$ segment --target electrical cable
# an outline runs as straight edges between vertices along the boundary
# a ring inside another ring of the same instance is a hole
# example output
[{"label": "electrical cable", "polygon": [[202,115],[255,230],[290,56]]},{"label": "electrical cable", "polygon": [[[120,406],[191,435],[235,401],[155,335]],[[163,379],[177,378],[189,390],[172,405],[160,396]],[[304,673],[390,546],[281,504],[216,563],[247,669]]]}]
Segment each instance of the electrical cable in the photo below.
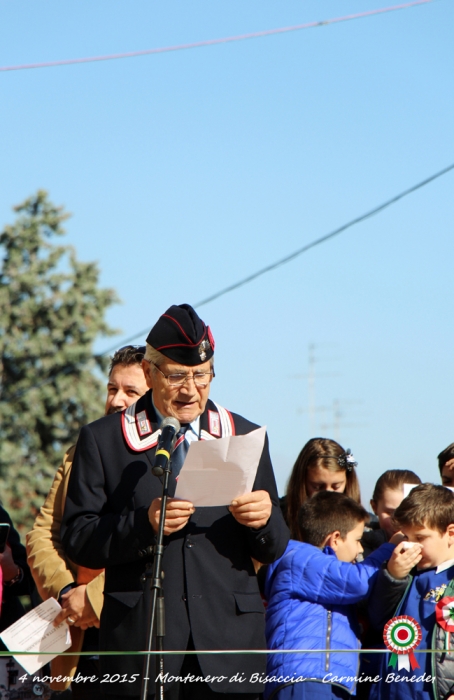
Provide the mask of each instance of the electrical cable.
[{"label": "electrical cable", "polygon": [[[303,246],[292,253],[268,265],[240,280],[226,287],[194,304],[194,308],[198,308],[215,300],[222,296],[243,286],[263,275],[291,261],[311,249],[327,241],[343,232],[349,228],[377,214],[398,201],[454,169],[454,163],[413,186],[409,188],[362,215],[350,221],[331,232]],[[123,341],[122,345],[128,344],[140,336],[148,335],[149,327],[148,327]],[[101,355],[109,354],[117,349],[118,345],[104,351]]]},{"label": "electrical cable", "polygon": [[[393,197],[362,215],[357,217],[329,233],[303,246],[292,253],[274,262],[238,281],[226,287],[194,304],[194,308],[198,308],[215,300],[226,294],[239,288],[251,282],[261,276],[291,261],[311,249],[329,240],[355,225],[377,214],[412,193],[454,169],[454,163]],[[127,345],[139,337],[143,337],[148,334],[149,326],[144,329],[100,353],[96,354],[97,357],[106,355],[116,351],[120,347]],[[58,374],[66,374],[72,371],[72,367],[60,372],[32,387],[18,392],[8,400],[11,401],[21,397],[31,389],[38,389],[53,381]]]},{"label": "electrical cable", "polygon": [[54,67],[113,60],[192,49],[246,40],[329,25],[391,12],[434,2],[436,0],[415,0],[406,3],[350,15],[286,27],[255,32],[239,35],[184,44],[123,53],[44,62],[28,64],[4,66],[0,67],[0,72],[14,71]]}]

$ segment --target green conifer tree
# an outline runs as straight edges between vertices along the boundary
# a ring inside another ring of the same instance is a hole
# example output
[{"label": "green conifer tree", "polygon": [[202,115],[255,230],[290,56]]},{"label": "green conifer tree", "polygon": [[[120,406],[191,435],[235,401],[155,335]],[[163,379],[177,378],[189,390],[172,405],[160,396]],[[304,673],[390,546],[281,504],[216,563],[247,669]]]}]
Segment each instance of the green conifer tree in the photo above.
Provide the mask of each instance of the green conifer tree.
[{"label": "green conifer tree", "polygon": [[0,499],[18,528],[23,531],[29,528],[47,493],[63,452],[76,441],[80,427],[102,415],[104,387],[99,370],[105,370],[105,359],[93,355],[93,343],[99,335],[110,335],[114,332],[104,321],[105,310],[118,300],[114,290],[98,288],[99,272],[96,263],[79,263],[72,247],[54,244],[53,238],[65,234],[61,223],[68,217],[63,208],[54,206],[45,191],[39,191],[16,208],[17,220],[0,232]]}]

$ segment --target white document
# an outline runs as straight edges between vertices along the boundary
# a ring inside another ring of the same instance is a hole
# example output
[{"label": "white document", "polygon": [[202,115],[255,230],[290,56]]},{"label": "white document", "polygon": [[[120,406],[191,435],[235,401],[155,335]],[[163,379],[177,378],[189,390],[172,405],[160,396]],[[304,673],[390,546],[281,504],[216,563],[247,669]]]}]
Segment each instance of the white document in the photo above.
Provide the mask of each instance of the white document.
[{"label": "white document", "polygon": [[403,484],[403,488],[404,498],[405,498],[409,495],[410,491],[418,485],[419,484],[413,484],[405,483]]},{"label": "white document", "polygon": [[[3,631],[0,637],[8,649],[13,652],[13,657],[29,674],[33,674],[61,652],[67,650],[71,645],[71,637],[68,625],[65,621],[57,627],[52,626],[53,621],[61,610],[61,605],[52,597],[29,612],[12,625]],[[19,651],[36,652],[36,654],[14,654]],[[43,654],[39,652],[56,652],[53,654]]]},{"label": "white document", "polygon": [[178,478],[175,498],[191,501],[196,506],[215,506],[228,505],[237,497],[252,491],[260,458],[262,454],[266,431],[266,427],[262,427],[245,435],[228,437],[204,441],[198,441],[192,442]]},{"label": "white document", "polygon": [[[404,498],[405,498],[410,494],[411,490],[415,488],[419,484],[411,484],[405,483],[403,484],[403,488]],[[454,492],[454,488],[446,486],[444,487],[453,492]]]}]

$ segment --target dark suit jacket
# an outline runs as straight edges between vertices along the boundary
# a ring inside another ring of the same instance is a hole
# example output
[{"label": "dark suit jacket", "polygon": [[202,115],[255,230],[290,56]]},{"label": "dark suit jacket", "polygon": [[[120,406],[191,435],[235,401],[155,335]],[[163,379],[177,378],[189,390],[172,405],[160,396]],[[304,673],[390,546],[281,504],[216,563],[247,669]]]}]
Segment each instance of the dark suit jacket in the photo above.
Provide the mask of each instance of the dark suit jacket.
[{"label": "dark suit jacket", "polygon": [[[122,431],[123,413],[102,418],[82,429],[77,447],[69,485],[62,527],[62,540],[68,556],[79,565],[106,569],[105,600],[101,620],[100,642],[102,650],[144,650],[146,645],[146,623],[150,597],[149,586],[141,581],[146,562],[150,560],[149,547],[156,541],[148,517],[148,508],[153,499],[162,495],[160,479],[152,475],[151,468],[156,447],[140,452],[128,444]],[[270,563],[283,554],[290,535],[280,512],[276,487],[266,439],[253,490],[267,490],[273,503],[272,514],[266,526],[256,531],[239,524],[225,506],[197,508],[184,529],[166,538],[163,561],[166,614],[165,650],[186,650],[190,632],[197,650],[265,649],[264,610],[251,557],[263,563]],[[218,692],[260,692],[261,685],[250,681],[251,674],[265,672],[265,655],[199,655],[199,661],[204,675],[226,676],[226,680],[213,685]],[[102,673],[142,674],[143,656],[101,656]],[[146,410],[153,433],[159,427],[149,391],[136,405],[136,413]],[[139,682],[104,686],[107,693],[137,696],[141,690]],[[245,434],[258,427],[239,416],[231,414],[236,434]],[[177,676],[184,656],[165,656],[165,671]],[[201,431],[210,431],[209,411],[217,413],[217,406],[209,400],[200,420]],[[228,680],[237,673],[242,673],[248,680],[237,684]],[[174,495],[176,480],[171,476],[168,495]]]}]

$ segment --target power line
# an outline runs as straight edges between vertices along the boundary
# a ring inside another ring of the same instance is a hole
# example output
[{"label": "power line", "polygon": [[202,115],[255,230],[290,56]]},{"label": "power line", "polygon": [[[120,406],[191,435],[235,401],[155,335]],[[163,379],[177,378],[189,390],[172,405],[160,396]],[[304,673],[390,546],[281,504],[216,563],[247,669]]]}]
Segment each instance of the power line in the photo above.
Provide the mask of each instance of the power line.
[{"label": "power line", "polygon": [[[388,207],[454,169],[454,163],[420,182],[360,216],[350,221],[331,232],[303,246],[292,253],[268,265],[240,280],[226,287],[194,304],[194,308],[198,308],[215,300],[226,294],[235,290],[251,282],[261,276],[291,261],[311,249],[333,238],[353,226],[379,213]],[[149,328],[148,327],[123,341],[123,344],[127,344],[139,337],[148,334]],[[104,351],[101,355],[108,354],[115,351],[118,347],[118,344]]]},{"label": "power line", "polygon": [[[302,247],[288,255],[229,286],[194,304],[195,309],[249,283],[260,276],[277,268],[287,263],[316,246],[327,241],[351,227],[377,214],[406,196],[423,187],[438,178],[454,169],[454,163],[397,195],[371,210],[336,229],[330,233],[323,236]],[[145,336],[149,330],[149,326],[122,341],[121,345],[127,345],[139,337]],[[31,388],[38,389],[53,381],[57,375],[54,375]],[[116,351],[119,346],[119,342],[114,345],[96,356],[102,356]],[[12,401],[19,398],[31,390],[27,388],[18,392],[8,400]],[[72,371],[72,366],[61,370],[58,374],[66,374]]]},{"label": "power line", "polygon": [[123,53],[63,60],[0,67],[1,72],[35,69],[113,60],[192,49],[240,41],[324,26],[396,11],[434,2],[436,0],[416,0],[406,3],[350,15],[286,27],[260,31],[239,35],[184,44]]}]

